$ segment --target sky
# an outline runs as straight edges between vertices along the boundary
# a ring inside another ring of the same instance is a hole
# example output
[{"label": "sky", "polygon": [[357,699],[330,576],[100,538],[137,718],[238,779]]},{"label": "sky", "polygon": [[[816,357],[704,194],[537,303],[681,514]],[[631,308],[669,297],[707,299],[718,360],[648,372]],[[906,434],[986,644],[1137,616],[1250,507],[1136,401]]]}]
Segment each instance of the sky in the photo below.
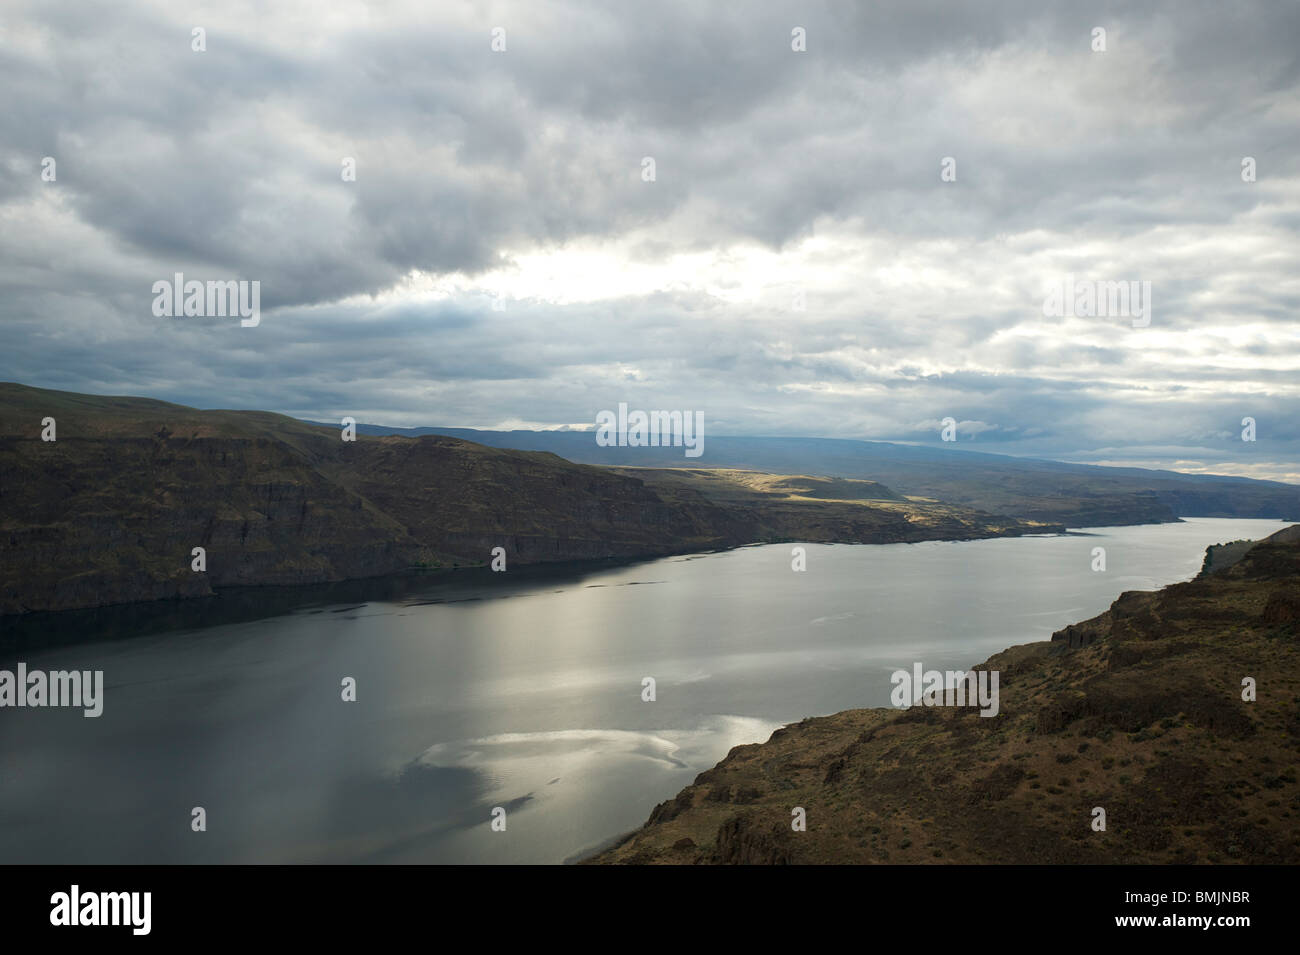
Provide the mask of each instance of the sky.
[{"label": "sky", "polygon": [[[801,435],[938,444],[945,417],[957,422],[959,448],[1071,460],[1300,480],[1300,4],[1272,2],[742,3],[352,3],[5,2],[0,12],[0,379],[77,392],[143,395],[208,408],[260,408],[318,420],[487,428],[591,428],[602,409],[700,410],[707,435]],[[156,315],[154,285],[179,273],[187,280],[259,282],[261,319]],[[1074,284],[1139,282],[1146,316],[1043,308],[1070,275]]]}]

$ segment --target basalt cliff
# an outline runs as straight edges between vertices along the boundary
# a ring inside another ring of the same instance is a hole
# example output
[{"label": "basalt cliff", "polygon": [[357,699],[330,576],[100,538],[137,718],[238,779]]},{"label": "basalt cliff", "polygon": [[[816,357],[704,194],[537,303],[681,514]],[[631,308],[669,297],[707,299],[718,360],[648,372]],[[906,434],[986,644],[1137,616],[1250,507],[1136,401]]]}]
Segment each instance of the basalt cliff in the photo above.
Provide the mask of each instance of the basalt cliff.
[{"label": "basalt cliff", "polygon": [[651,557],[778,541],[878,543],[999,536],[1062,530],[1062,525],[999,517],[973,508],[904,497],[877,482],[694,469],[616,469],[572,463],[550,453],[493,448],[449,436],[367,436],[345,442],[342,431],[266,412],[201,410],[143,398],[92,396],[0,383],[0,615],[210,595],[224,587],[304,584],[487,564],[495,547],[503,548],[507,565],[598,559]]}]

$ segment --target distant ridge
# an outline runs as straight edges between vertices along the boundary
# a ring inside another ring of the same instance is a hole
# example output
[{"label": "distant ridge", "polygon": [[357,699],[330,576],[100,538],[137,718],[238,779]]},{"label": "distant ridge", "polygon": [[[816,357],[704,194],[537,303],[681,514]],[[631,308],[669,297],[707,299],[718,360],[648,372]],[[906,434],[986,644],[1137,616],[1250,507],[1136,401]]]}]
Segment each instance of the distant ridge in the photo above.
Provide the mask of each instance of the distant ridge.
[{"label": "distant ridge", "polygon": [[1021,518],[1078,527],[1166,522],[1185,517],[1211,517],[1300,520],[1300,486],[1233,476],[1183,474],[1174,471],[1078,464],[945,447],[928,447],[832,438],[706,436],[701,457],[685,459],[681,448],[598,447],[594,431],[497,431],[433,427],[406,429],[364,424],[357,429],[371,435],[448,435],[494,447],[551,452],[576,463],[623,466],[730,468],[878,481],[899,492]]}]

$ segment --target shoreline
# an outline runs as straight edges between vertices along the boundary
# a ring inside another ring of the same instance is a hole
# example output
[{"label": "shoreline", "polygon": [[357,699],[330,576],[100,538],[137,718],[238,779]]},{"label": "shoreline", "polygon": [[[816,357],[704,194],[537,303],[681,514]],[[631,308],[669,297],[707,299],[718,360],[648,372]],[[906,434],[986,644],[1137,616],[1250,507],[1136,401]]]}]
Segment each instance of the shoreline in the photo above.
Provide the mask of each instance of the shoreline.
[{"label": "shoreline", "polygon": [[[8,626],[39,618],[53,619],[59,615],[111,611],[124,608],[196,604],[246,595],[300,592],[307,594],[311,588],[328,588],[388,581],[410,581],[434,579],[452,580],[454,576],[489,572],[489,561],[444,567],[413,566],[402,571],[360,576],[303,581],[299,583],[241,584],[214,587],[210,593],[187,594],[181,593],[145,599],[114,601],[94,605],[48,610],[28,610],[17,612],[0,612],[0,625]],[[913,540],[836,540],[814,541],[797,538],[752,541],[714,548],[687,548],[641,554],[545,561],[515,561],[513,567],[526,573],[545,569],[589,571],[605,567],[624,566],[668,558],[700,556],[730,552],[746,548],[787,544],[806,545],[882,546],[891,544],[946,543],[1010,538],[1066,536],[1075,533],[1075,528],[1015,533],[1013,528],[1003,533],[924,537]],[[1181,518],[1177,521],[1148,521],[1106,526],[1154,526],[1183,522]],[[518,571],[509,571],[515,577]]]}]

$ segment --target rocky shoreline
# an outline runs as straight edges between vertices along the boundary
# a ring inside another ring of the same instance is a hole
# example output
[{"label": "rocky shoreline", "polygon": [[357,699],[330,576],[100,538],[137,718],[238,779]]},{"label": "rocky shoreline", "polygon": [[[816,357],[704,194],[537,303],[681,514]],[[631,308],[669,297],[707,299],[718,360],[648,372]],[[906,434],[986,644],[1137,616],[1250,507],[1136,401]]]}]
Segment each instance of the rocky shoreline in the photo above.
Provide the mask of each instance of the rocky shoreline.
[{"label": "rocky shoreline", "polygon": [[[1101,616],[1061,629],[1050,641],[1011,647],[974,669],[1000,671],[1001,707],[997,717],[983,718],[973,706],[851,710],[782,727],[765,743],[740,746],[674,798],[657,805],[643,827],[583,861],[587,864],[1138,863],[1294,863],[1300,860],[1300,707],[1294,690],[1300,678],[1300,526],[1289,527],[1252,546],[1228,566],[1154,592],[1126,592]],[[792,830],[793,809],[806,812],[807,831]],[[1097,809],[1105,810],[1105,830],[1096,829]]]}]

